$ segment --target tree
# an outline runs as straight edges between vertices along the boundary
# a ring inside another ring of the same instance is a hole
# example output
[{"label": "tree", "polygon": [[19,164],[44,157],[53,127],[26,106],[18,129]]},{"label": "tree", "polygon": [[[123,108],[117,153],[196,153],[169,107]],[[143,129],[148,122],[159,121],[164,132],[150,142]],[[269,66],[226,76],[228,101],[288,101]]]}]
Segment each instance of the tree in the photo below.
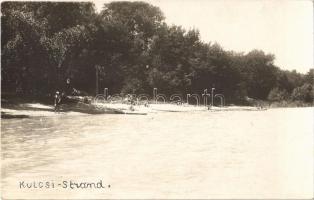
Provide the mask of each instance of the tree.
[{"label": "tree", "polygon": [[[62,80],[58,80],[58,74],[64,74],[69,66],[65,66],[64,63],[69,61],[71,54],[79,51],[78,47],[81,41],[86,40],[86,28],[87,24],[83,24],[93,15],[93,4],[89,3],[80,3],[42,2],[38,3],[34,2],[4,2],[2,5],[3,16],[2,17],[2,32],[4,37],[2,39],[2,62],[5,85],[10,85],[12,74],[16,74],[15,81],[17,83],[15,87],[23,86],[22,91],[33,94],[40,92],[46,92],[60,86]],[[64,18],[65,12],[68,18]]]},{"label": "tree", "polygon": [[34,13],[28,11],[26,3],[22,3],[4,2],[2,5],[3,16],[1,16],[2,30],[3,37],[2,38],[2,69],[4,85],[9,86],[15,85],[11,89],[21,88],[23,93],[38,93],[42,88],[42,84],[47,76],[49,69],[47,68],[46,55],[44,52],[43,37],[42,37],[45,33],[46,26],[44,20],[38,20],[34,17]]},{"label": "tree", "polygon": [[301,74],[295,71],[284,71],[274,65],[274,55],[265,53],[260,50],[254,50],[246,54],[225,50],[217,43],[205,43],[201,41],[199,31],[195,29],[186,30],[179,26],[167,25],[163,14],[159,8],[144,2],[115,2],[104,4],[103,10],[99,13],[95,13],[94,4],[87,2],[70,3],[60,2],[3,2],[1,9],[2,57],[1,61],[2,87],[3,91],[21,91],[32,95],[49,93],[56,89],[62,89],[65,85],[65,80],[69,78],[74,87],[94,95],[96,72],[99,80],[100,92],[105,87],[109,88],[112,93],[150,93],[156,87],[165,94],[182,93],[202,93],[204,89],[215,87],[215,92],[224,94],[230,103],[243,102],[249,97],[254,99],[275,101],[285,99],[290,95],[291,99],[311,102],[313,98],[312,86],[314,78],[312,69],[306,74]]},{"label": "tree", "polygon": [[151,47],[150,54],[150,58],[151,68],[148,75],[149,83],[151,87],[156,87],[160,88],[163,92],[167,94],[174,93],[185,93],[191,90],[191,87],[194,70],[193,68],[194,62],[196,56],[194,50],[196,50],[199,43],[199,33],[197,30],[193,30],[185,31],[182,27],[174,26],[169,27],[165,25],[160,28],[153,40]]},{"label": "tree", "polygon": [[295,88],[292,93],[292,99],[294,100],[298,100],[310,103],[313,103],[314,98],[314,94],[313,85],[311,84],[306,83],[300,87]]},{"label": "tree", "polygon": [[[155,33],[163,22],[164,18],[160,9],[147,3],[141,2],[113,2],[108,4],[105,4],[98,21],[99,29],[98,33],[95,38],[97,51],[95,53],[99,59],[96,59],[99,65],[103,66],[102,75],[107,86],[112,87],[117,91],[128,92],[132,92],[134,91],[141,92],[147,88],[147,72],[146,67],[148,64],[150,47]],[[132,84],[136,82],[138,84]]]},{"label": "tree", "polygon": [[275,88],[273,88],[270,92],[267,99],[271,101],[278,101],[287,100],[289,96],[288,92],[284,89],[280,89],[277,87]]},{"label": "tree", "polygon": [[276,82],[276,69],[273,64],[275,56],[270,54],[266,54],[262,51],[254,50],[245,55],[245,65],[242,72],[245,78],[248,96],[253,98],[265,100],[267,97],[271,89],[275,86]]}]

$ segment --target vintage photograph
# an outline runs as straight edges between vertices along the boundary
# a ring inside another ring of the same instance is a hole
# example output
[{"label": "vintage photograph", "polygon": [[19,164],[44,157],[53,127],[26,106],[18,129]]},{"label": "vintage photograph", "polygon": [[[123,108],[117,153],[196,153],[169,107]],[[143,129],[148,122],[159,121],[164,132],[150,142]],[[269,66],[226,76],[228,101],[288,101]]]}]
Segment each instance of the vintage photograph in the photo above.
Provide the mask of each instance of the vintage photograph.
[{"label": "vintage photograph", "polygon": [[0,199],[213,199],[314,199],[314,87],[313,38],[313,0],[182,0],[98,0],[94,1],[1,1],[1,184]]}]

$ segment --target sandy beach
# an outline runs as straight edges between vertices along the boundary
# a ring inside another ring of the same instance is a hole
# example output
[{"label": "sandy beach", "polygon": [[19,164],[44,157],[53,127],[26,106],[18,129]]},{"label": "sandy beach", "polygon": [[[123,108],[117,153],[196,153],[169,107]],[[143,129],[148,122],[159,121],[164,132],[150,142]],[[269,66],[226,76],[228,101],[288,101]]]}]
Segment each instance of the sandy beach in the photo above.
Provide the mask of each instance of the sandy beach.
[{"label": "sandy beach", "polygon": [[[24,104],[18,104],[15,106],[1,108],[1,112],[3,116],[7,116],[11,118],[36,117],[47,117],[61,115],[71,116],[91,114],[110,114],[114,112],[118,114],[144,114],[160,112],[188,112],[209,111],[207,112],[216,111],[251,111],[262,110],[256,107],[242,106],[211,107],[210,108],[203,106],[188,105],[164,104],[150,104],[147,108],[143,105],[135,105],[131,107],[131,105],[122,103],[102,103],[92,104],[93,107],[87,107],[86,104],[77,104],[79,105],[69,107],[67,110],[60,110],[60,112],[55,112],[53,105],[47,105],[39,103],[26,103]],[[80,110],[76,109],[70,109],[74,107],[80,107]],[[93,113],[94,110],[98,111]]]}]

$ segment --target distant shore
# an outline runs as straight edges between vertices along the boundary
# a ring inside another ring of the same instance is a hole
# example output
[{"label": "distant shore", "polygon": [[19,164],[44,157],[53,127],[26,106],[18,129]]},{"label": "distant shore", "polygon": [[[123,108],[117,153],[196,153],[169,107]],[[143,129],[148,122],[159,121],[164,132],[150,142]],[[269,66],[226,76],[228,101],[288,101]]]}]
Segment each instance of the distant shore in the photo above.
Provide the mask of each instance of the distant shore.
[{"label": "distant shore", "polygon": [[165,104],[149,104],[148,107],[141,105],[133,105],[118,103],[106,103],[94,105],[95,104],[87,105],[89,104],[78,103],[74,105],[62,105],[60,111],[56,112],[54,111],[54,107],[51,105],[47,105],[40,103],[24,103],[11,106],[3,106],[1,109],[1,119],[19,118],[42,117],[48,117],[64,115],[68,116],[72,116],[94,114],[134,114],[145,115],[150,113],[169,112],[194,112],[205,111],[209,112],[218,111],[254,111],[265,110],[265,108],[246,106],[237,106],[215,107],[210,107],[190,105],[179,105],[167,103]]},{"label": "distant shore", "polygon": [[50,105],[46,105],[41,103],[20,103],[22,104],[8,105],[2,105],[1,112],[1,118],[17,118],[40,117],[57,116],[61,114],[64,115],[71,115],[69,116],[92,114],[144,114],[160,112],[183,112],[206,111],[216,111],[239,110],[259,110],[259,108],[247,106],[239,106],[217,107],[210,107],[190,105],[179,105],[167,103],[165,104],[149,104],[147,107],[143,105],[134,105],[119,103],[106,103],[90,104],[78,103],[69,105],[65,104],[61,105],[60,111],[56,112],[54,110],[54,106]]},{"label": "distant shore", "polygon": [[1,119],[19,118],[40,117],[45,117],[65,115],[70,116],[93,114],[132,114],[145,115],[150,113],[165,112],[185,112],[206,111],[210,112],[217,111],[261,111],[269,108],[290,107],[313,107],[313,104],[305,104],[301,102],[290,102],[286,101],[276,102],[263,102],[258,105],[252,105],[248,106],[240,105],[233,105],[233,104],[222,107],[213,106],[215,107],[201,105],[197,106],[188,104],[177,104],[169,102],[165,103],[156,103],[152,101],[148,102],[139,102],[139,104],[132,105],[126,101],[116,102],[105,101],[103,102],[93,102],[91,97],[75,97],[76,100],[70,103],[66,101],[62,103],[58,112],[55,112],[53,104],[48,98],[39,100],[27,98],[5,98],[1,97]]}]

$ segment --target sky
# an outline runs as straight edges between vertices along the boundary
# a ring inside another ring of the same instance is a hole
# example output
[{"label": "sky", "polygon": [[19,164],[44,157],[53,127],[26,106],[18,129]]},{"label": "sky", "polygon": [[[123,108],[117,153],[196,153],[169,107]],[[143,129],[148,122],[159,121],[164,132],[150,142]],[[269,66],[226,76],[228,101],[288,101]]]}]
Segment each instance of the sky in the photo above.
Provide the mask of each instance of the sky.
[{"label": "sky", "polygon": [[[282,69],[292,70],[295,69],[299,72],[306,73],[309,69],[314,67],[313,58],[313,2],[309,0],[143,0],[159,7],[165,15],[167,24],[179,25],[188,30],[194,28],[200,30],[201,39],[205,42],[216,42],[222,46],[225,50],[231,50],[246,53],[254,49],[259,49],[275,55],[275,64]],[[100,11],[104,3],[111,2],[108,0],[97,0],[92,2],[94,2],[97,10]]]}]

